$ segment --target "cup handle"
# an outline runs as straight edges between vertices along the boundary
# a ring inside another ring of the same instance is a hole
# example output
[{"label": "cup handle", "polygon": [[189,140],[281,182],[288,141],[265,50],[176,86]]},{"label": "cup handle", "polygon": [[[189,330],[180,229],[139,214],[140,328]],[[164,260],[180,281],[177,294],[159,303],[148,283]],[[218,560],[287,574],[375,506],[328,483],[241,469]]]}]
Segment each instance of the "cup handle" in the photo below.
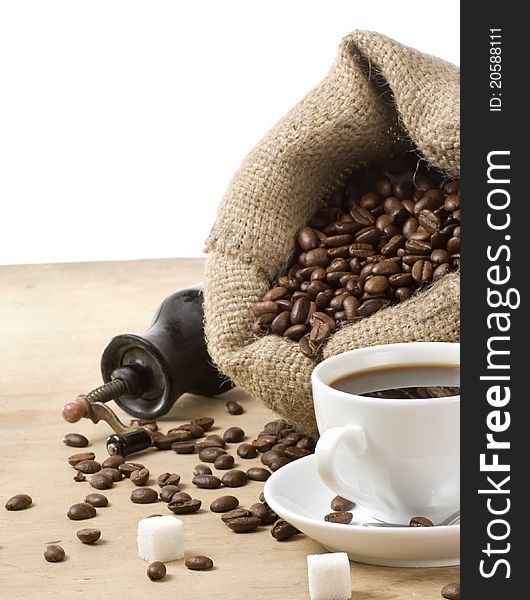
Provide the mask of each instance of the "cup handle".
[{"label": "cup handle", "polygon": [[335,467],[336,462],[335,457],[337,446],[341,443],[345,443],[351,452],[359,457],[365,453],[367,446],[367,442],[365,432],[362,427],[355,425],[349,425],[344,427],[330,428],[321,435],[315,449],[315,457],[316,467],[319,475],[326,485],[340,495],[350,500],[363,504],[369,505],[373,499],[351,486],[340,476]]}]

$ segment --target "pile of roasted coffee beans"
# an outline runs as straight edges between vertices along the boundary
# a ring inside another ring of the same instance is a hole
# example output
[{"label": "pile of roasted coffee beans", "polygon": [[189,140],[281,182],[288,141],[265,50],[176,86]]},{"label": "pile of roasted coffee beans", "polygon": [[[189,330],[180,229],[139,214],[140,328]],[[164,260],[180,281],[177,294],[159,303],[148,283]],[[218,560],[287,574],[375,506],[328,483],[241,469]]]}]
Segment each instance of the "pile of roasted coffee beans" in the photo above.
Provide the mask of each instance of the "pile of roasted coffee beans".
[{"label": "pile of roasted coffee beans", "polygon": [[334,192],[303,229],[298,232],[293,264],[286,273],[277,277],[272,288],[252,308],[255,319],[251,330],[257,335],[274,334],[297,341],[303,354],[311,358],[316,357],[322,345],[336,328],[371,315],[385,307],[408,300],[416,290],[422,289],[460,266],[460,188],[458,180],[445,179],[438,173],[420,170],[415,171],[415,166],[396,161],[383,172],[356,174],[344,189]]}]

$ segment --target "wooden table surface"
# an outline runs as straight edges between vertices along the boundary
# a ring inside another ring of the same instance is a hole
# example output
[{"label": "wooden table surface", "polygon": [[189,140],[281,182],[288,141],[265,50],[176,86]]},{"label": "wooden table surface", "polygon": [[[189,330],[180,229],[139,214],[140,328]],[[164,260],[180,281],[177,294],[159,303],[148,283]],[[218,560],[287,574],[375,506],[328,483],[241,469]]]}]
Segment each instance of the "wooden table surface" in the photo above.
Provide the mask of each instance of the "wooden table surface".
[{"label": "wooden table surface", "polygon": [[[93,490],[87,482],[76,483],[66,458],[77,451],[62,444],[63,435],[74,430],[90,438],[90,448],[101,461],[106,457],[105,441],[110,432],[106,424],[87,421],[69,426],[60,416],[64,402],[100,384],[99,359],[104,345],[114,334],[145,331],[159,302],[172,291],[201,280],[204,266],[201,259],[167,260],[0,267],[0,599],[65,598],[139,599],[150,593],[157,598],[205,599],[209,598],[290,600],[308,598],[306,555],[325,551],[319,544],[301,535],[281,544],[272,538],[268,528],[246,535],[232,533],[208,507],[211,500],[223,493],[218,490],[198,490],[190,483],[192,467],[199,462],[197,456],[152,451],[136,457],[156,476],[165,470],[182,474],[183,488],[204,502],[200,513],[184,516],[187,554],[208,554],[217,566],[210,572],[190,572],[181,561],[168,563],[168,575],[163,582],[150,582],[146,576],[147,564],[136,555],[136,529],[138,520],[153,513],[170,514],[164,503],[137,505],[128,500],[132,485],[127,479],[105,492],[110,501],[110,507],[99,509],[95,519],[75,523],[66,517],[67,508]],[[458,579],[458,568],[416,569],[384,568],[351,563],[353,598],[360,600],[406,599],[439,600],[442,585]],[[216,417],[215,433],[233,425],[242,426],[250,440],[274,414],[237,389],[228,393],[242,402],[246,412],[241,416],[231,416],[223,410],[226,397],[207,399],[188,396],[180,399],[170,415],[159,422],[162,430],[204,415]],[[244,507],[256,502],[263,485],[255,481],[233,491]],[[19,512],[8,512],[2,507],[10,496],[20,493],[31,494],[34,506]],[[68,559],[58,564],[46,563],[42,552],[50,541],[63,545]],[[102,531],[102,539],[93,546],[80,544],[74,533],[83,527],[99,527]],[[239,461],[246,468],[259,461]]]}]

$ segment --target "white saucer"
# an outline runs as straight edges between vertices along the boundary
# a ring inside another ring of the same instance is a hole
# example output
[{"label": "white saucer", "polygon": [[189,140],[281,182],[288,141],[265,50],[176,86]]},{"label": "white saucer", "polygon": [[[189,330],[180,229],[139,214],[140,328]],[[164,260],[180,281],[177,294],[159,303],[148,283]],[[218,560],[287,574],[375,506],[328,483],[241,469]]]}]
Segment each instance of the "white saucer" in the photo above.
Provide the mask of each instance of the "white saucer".
[{"label": "white saucer", "polygon": [[434,567],[458,565],[460,561],[460,525],[421,528],[411,527],[364,527],[363,522],[375,522],[366,510],[358,506],[352,509],[353,519],[349,525],[324,522],[324,516],[331,511],[330,502],[336,495],[320,480],[315,467],[313,454],[295,461],[279,469],[265,482],[264,493],[267,503],[276,513],[329,550],[347,552],[351,560],[369,564],[396,567]]}]

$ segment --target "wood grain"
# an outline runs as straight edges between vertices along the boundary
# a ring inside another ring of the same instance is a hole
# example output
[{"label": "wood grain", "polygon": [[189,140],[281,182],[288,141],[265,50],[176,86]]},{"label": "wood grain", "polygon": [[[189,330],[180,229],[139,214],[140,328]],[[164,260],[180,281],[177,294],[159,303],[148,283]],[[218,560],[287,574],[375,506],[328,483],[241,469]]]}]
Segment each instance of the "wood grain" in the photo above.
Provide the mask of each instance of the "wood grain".
[{"label": "wood grain", "polygon": [[[88,421],[71,426],[63,421],[59,412],[66,400],[100,383],[99,358],[105,343],[117,333],[145,331],[159,302],[172,291],[201,280],[204,263],[199,259],[169,260],[0,267],[0,356],[1,374],[0,405],[0,599],[67,598],[139,599],[150,593],[158,599],[188,598],[200,600],[210,598],[290,600],[308,598],[305,555],[324,551],[320,545],[302,535],[282,544],[274,540],[267,529],[249,534],[235,534],[220,522],[219,515],[207,511],[210,502],[223,492],[197,489],[191,484],[191,468],[199,462],[197,457],[150,451],[140,457],[155,477],[165,470],[182,474],[183,489],[204,501],[201,513],[185,516],[187,553],[207,554],[215,561],[215,569],[209,572],[187,571],[182,561],[168,563],[168,575],[163,582],[150,582],[146,576],[147,565],[136,554],[136,526],[138,519],[154,513],[169,514],[164,503],[137,506],[128,500],[132,485],[127,479],[106,492],[111,506],[98,510],[97,518],[76,523],[66,518],[66,509],[92,491],[88,483],[76,483],[66,458],[77,451],[62,444],[63,435],[71,431],[82,433],[92,441],[90,447],[102,461],[106,456],[104,443],[109,432],[105,423],[95,425]],[[458,579],[458,569],[400,569],[376,567],[351,563],[353,598],[360,600],[439,600],[442,585]],[[227,397],[213,399],[185,396],[159,425],[164,429],[203,415],[216,417],[215,433],[239,424],[251,439],[274,414],[236,389],[228,394],[246,406],[243,416],[231,416],[223,409]],[[17,493],[29,493],[35,504],[23,512],[6,512],[3,507],[7,498]],[[55,564],[45,562],[42,551],[48,542],[60,543],[68,553],[66,562]],[[233,491],[244,507],[256,501],[263,484],[252,482]],[[77,530],[88,526],[102,529],[102,538],[95,546],[82,545],[74,535]],[[259,461],[239,461],[246,469]]]}]

